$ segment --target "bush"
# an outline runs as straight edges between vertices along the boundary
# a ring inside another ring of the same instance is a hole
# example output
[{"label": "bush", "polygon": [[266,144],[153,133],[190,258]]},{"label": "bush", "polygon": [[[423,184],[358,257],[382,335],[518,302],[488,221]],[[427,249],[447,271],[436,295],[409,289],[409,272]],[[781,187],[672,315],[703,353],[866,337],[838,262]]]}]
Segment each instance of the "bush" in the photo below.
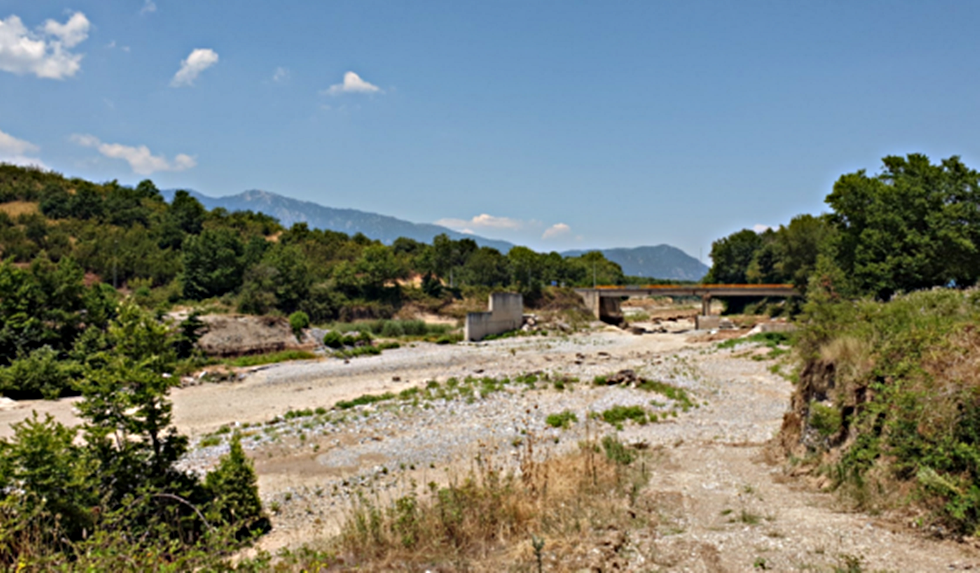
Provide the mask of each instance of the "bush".
[{"label": "bush", "polygon": [[391,338],[400,337],[406,335],[405,330],[401,322],[397,321],[384,321],[383,326],[379,334],[384,337]]},{"label": "bush", "polygon": [[577,422],[578,419],[575,413],[569,410],[566,410],[560,413],[547,416],[546,420],[546,424],[554,428],[560,428],[564,429],[569,427],[573,423]]},{"label": "bush", "polygon": [[914,501],[931,512],[933,520],[955,534],[973,534],[980,530],[980,419],[980,376],[975,366],[980,360],[980,293],[940,289],[897,296],[887,303],[870,301],[838,302],[812,300],[806,304],[806,326],[799,334],[798,348],[804,360],[793,400],[797,422],[784,428],[785,436],[799,436],[787,442],[789,454],[827,462],[823,469],[834,478],[835,485],[862,505],[907,504],[909,495],[890,497],[890,492],[915,490]]},{"label": "bush", "polygon": [[323,344],[329,348],[338,349],[344,346],[344,335],[337,331],[333,330],[326,333],[323,340]]},{"label": "bush", "polygon": [[271,529],[271,523],[264,513],[258,492],[257,479],[252,462],[246,457],[242,448],[240,434],[236,432],[231,439],[229,453],[221,458],[217,467],[205,476],[205,486],[211,497],[211,518],[223,524],[234,525],[237,529],[236,536],[240,539],[254,537]]},{"label": "bush", "polygon": [[298,311],[289,315],[288,319],[291,329],[298,340],[301,339],[302,331],[310,326],[310,321],[309,316],[304,311]]},{"label": "bush", "polygon": [[56,399],[62,396],[79,393],[76,381],[81,378],[81,366],[74,361],[60,360],[57,352],[47,345],[33,351],[26,357],[14,360],[9,367],[0,370],[0,393],[6,396],[19,399],[43,398],[48,399]]}]

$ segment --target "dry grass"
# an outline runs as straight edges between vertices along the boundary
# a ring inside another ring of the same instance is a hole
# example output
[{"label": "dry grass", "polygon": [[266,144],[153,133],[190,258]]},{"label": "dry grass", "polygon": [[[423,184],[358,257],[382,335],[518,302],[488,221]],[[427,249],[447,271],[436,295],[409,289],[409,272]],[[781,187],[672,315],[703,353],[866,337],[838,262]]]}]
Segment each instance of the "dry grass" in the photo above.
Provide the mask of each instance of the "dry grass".
[{"label": "dry grass", "polygon": [[[592,550],[603,535],[641,525],[645,516],[633,509],[639,491],[648,478],[649,457],[631,449],[607,454],[594,442],[584,442],[576,452],[543,461],[534,461],[533,438],[525,441],[519,471],[506,472],[485,452],[478,455],[469,473],[461,479],[451,479],[445,487],[432,483],[422,488],[412,484],[406,494],[383,503],[377,495],[363,491],[348,514],[335,548],[347,564],[364,571],[415,570],[469,570],[474,571],[537,570],[538,554],[550,572],[588,568],[598,553]],[[533,541],[544,541],[543,551],[536,552]]]},{"label": "dry grass", "polygon": [[31,214],[39,212],[39,208],[38,203],[34,202],[18,201],[12,201],[14,202],[0,203],[0,210],[8,215],[12,218],[15,218],[24,214]]}]

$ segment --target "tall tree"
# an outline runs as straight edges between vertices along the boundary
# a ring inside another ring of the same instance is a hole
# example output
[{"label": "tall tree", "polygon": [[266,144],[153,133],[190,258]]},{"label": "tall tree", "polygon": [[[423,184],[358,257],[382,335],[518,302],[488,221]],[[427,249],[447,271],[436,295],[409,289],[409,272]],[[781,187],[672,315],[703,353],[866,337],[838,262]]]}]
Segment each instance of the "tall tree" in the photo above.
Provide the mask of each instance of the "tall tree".
[{"label": "tall tree", "polygon": [[838,264],[860,290],[885,298],[898,291],[907,291],[945,284],[973,285],[980,275],[980,176],[954,156],[934,166],[924,154],[911,154],[906,157],[889,156],[883,159],[883,170],[878,176],[868,176],[864,170],[841,176],[825,201],[834,209],[830,219],[838,232],[835,242]]},{"label": "tall tree", "polygon": [[747,274],[757,250],[763,245],[762,238],[754,230],[744,229],[713,242],[710,257],[712,258],[713,264],[708,274],[704,279],[705,283],[726,284],[745,284],[748,280]]},{"label": "tall tree", "polygon": [[198,300],[221,295],[236,289],[241,285],[244,271],[244,246],[236,233],[228,229],[208,229],[196,236],[188,236],[183,247],[184,271],[183,284],[184,296],[191,299]]}]

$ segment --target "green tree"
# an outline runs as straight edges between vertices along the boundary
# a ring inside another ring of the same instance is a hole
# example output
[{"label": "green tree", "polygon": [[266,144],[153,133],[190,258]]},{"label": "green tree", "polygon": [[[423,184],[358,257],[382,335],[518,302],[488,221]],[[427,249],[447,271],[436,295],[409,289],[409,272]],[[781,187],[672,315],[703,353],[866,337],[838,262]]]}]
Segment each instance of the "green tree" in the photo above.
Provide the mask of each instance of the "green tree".
[{"label": "green tree", "polygon": [[509,277],[508,260],[498,250],[487,247],[481,247],[471,254],[463,267],[462,276],[463,282],[469,284],[495,287],[507,284]]},{"label": "green tree", "polygon": [[175,194],[167,214],[167,218],[171,221],[184,233],[194,235],[201,233],[205,219],[207,218],[207,211],[199,201],[193,197],[186,190],[178,190]]},{"label": "green tree", "polygon": [[54,399],[70,393],[77,392],[76,381],[81,373],[79,365],[73,361],[63,360],[59,354],[49,346],[43,346],[32,351],[29,355],[13,360],[10,366],[0,369],[0,392],[5,396],[21,399],[30,398]]},{"label": "green tree", "polygon": [[229,452],[220,459],[217,467],[205,476],[205,486],[211,498],[211,517],[220,523],[237,526],[237,535],[240,539],[253,536],[269,530],[270,523],[263,510],[258,492],[257,479],[252,462],[245,454],[241,444],[240,434],[236,432],[231,439]]},{"label": "green tree", "polygon": [[382,245],[373,245],[364,249],[363,253],[356,263],[355,268],[363,295],[372,299],[378,299],[385,298],[392,293],[396,293],[400,290],[397,284],[390,284],[406,275],[406,271],[399,263],[389,248]]},{"label": "green tree", "polygon": [[57,423],[49,413],[42,421],[35,411],[31,418],[13,424],[14,436],[9,441],[0,439],[0,542],[0,562],[8,551],[17,549],[20,544],[47,547],[64,548],[67,543],[81,539],[86,531],[91,531],[95,516],[90,509],[98,504],[95,475],[95,467],[83,448],[75,443],[76,430]]},{"label": "green tree", "polygon": [[607,259],[601,251],[591,251],[577,257],[567,257],[566,262],[566,267],[563,271],[573,284],[577,286],[587,286],[591,287],[594,283],[598,285],[620,285],[624,283],[625,276],[620,265]]},{"label": "green tree", "polygon": [[26,270],[16,267],[10,260],[0,263],[0,360],[8,362],[20,354],[43,345],[51,336],[37,310],[45,308],[46,303],[43,292],[34,277]]},{"label": "green tree", "polygon": [[170,388],[178,383],[178,378],[172,375],[176,357],[167,327],[135,304],[127,303],[120,307],[119,316],[110,324],[108,335],[113,350],[103,361],[103,367],[89,371],[82,384],[83,399],[77,406],[84,421],[84,436],[89,449],[99,462],[103,488],[111,492],[116,503],[144,486],[166,489],[187,479],[174,465],[187,448],[187,440],[172,427],[172,406],[167,397]]},{"label": "green tree", "polygon": [[263,261],[274,270],[272,281],[275,304],[278,309],[286,313],[295,311],[302,300],[308,296],[312,280],[312,275],[301,250],[297,247],[276,245],[268,250]]},{"label": "green tree", "polygon": [[196,236],[188,236],[183,247],[184,270],[183,281],[184,296],[190,299],[198,300],[221,295],[236,289],[241,285],[244,271],[243,255],[244,247],[237,234],[228,229],[208,229]]},{"label": "green tree", "polygon": [[819,256],[827,252],[833,239],[834,230],[826,217],[804,214],[793,218],[787,226],[781,226],[778,232],[779,258],[779,268],[783,281],[791,282],[802,294],[807,291],[809,278],[816,269]]},{"label": "green tree", "polygon": [[713,242],[710,254],[713,264],[707,276],[703,279],[705,283],[714,284],[744,284],[748,282],[747,273],[758,249],[762,246],[763,240],[754,230],[744,229],[728,236]]},{"label": "green tree", "polygon": [[934,166],[924,154],[911,154],[906,157],[889,156],[883,159],[883,170],[878,176],[868,176],[863,170],[841,176],[825,201],[834,209],[830,219],[836,231],[835,244],[838,264],[859,289],[883,299],[898,291],[908,291],[946,284],[973,285],[980,275],[980,176],[954,156]]}]

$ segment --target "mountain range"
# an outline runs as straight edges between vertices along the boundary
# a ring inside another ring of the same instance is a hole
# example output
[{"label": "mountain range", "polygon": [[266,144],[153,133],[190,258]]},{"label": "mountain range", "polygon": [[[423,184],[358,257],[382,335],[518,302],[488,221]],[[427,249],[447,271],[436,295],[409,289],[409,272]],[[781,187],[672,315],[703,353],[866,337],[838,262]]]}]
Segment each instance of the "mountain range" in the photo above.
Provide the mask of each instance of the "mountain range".
[{"label": "mountain range", "polygon": [[[286,227],[305,221],[311,228],[328,229],[353,235],[359,232],[370,238],[389,244],[401,236],[430,244],[434,237],[443,233],[455,240],[471,238],[479,245],[494,248],[506,254],[514,245],[506,241],[490,239],[470,234],[461,233],[439,225],[411,222],[384,215],[352,209],[331,208],[312,202],[294,199],[263,190],[250,190],[239,194],[221,197],[212,197],[193,191],[187,191],[208,209],[223,208],[229,211],[246,210],[265,213],[276,218]],[[661,245],[630,248],[598,249],[610,260],[620,264],[627,275],[679,280],[698,280],[707,273],[708,267],[679,249],[669,245]],[[562,256],[579,256],[588,250],[563,251]],[[163,190],[162,194],[170,202],[176,190]]]}]

